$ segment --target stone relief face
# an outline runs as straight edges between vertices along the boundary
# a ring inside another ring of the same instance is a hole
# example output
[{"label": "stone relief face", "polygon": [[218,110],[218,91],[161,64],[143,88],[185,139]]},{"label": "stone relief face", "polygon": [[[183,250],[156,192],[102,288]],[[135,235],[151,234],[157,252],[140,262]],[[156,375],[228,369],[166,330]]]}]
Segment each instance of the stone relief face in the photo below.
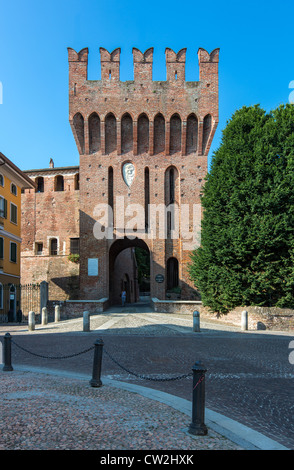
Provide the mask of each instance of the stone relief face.
[{"label": "stone relief face", "polygon": [[133,164],[129,162],[123,165],[123,176],[124,180],[128,187],[130,187],[134,179],[135,175],[135,168]]}]

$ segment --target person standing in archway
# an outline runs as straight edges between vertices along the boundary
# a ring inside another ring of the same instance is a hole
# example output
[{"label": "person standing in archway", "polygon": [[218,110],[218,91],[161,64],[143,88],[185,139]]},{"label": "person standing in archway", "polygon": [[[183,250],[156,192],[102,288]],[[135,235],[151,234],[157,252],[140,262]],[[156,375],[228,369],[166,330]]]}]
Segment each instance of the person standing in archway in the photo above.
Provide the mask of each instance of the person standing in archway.
[{"label": "person standing in archway", "polygon": [[121,294],[122,304],[123,308],[125,306],[126,298],[126,292],[124,289]]}]

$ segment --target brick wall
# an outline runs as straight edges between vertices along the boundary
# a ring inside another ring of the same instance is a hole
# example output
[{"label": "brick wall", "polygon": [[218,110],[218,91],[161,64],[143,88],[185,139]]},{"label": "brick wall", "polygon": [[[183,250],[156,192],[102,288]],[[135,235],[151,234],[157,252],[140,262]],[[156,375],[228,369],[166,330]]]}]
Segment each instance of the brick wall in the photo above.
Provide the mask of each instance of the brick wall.
[{"label": "brick wall", "polygon": [[[210,54],[202,48],[198,49],[199,81],[185,82],[186,48],[177,53],[170,49],[165,49],[167,81],[152,81],[153,47],[143,53],[133,47],[134,75],[129,81],[120,82],[120,60],[121,52],[119,48],[110,53],[105,48],[100,48],[101,80],[87,80],[88,48],[77,52],[68,47],[69,73],[69,120],[80,156],[80,167],[67,167],[32,170],[26,173],[37,181],[40,192],[26,190],[22,196],[22,282],[48,281],[50,300],[63,300],[77,297],[81,300],[95,300],[113,295],[112,301],[116,300],[114,285],[121,277],[128,262],[114,264],[120,253],[137,245],[150,253],[150,280],[151,296],[162,300],[173,297],[174,292],[167,293],[167,265],[170,258],[177,259],[179,278],[176,296],[182,299],[197,300],[197,296],[187,272],[191,248],[185,248],[184,230],[191,231],[195,222],[193,207],[201,204],[200,194],[207,171],[207,156],[218,122],[218,48]],[[179,210],[180,230],[177,238],[171,239],[172,217],[163,223],[170,236],[160,235],[161,221],[154,211],[149,223],[153,231],[146,233],[146,216],[134,236],[130,237],[126,225],[135,216],[134,205],[139,205],[144,209],[149,205],[167,205],[171,202],[175,204],[173,215]],[[68,261],[70,238],[80,238],[80,265]],[[132,163],[134,167],[134,180],[127,185],[122,173],[125,163]],[[108,228],[113,223],[113,238],[101,239],[96,234],[103,227]],[[113,207],[113,217],[110,221],[102,217],[101,207],[108,204]],[[98,260],[98,272],[89,272],[90,262]],[[49,252],[53,237],[57,240],[56,255]],[[36,253],[41,243],[43,247],[41,255]],[[197,215],[199,224],[201,217],[200,211]],[[181,212],[185,206],[189,212]]]},{"label": "brick wall", "polygon": [[[21,268],[21,284],[36,283],[44,280],[49,282],[49,295],[51,300],[64,300],[70,298],[77,298],[79,294],[79,265],[68,260],[70,252],[70,238],[79,238],[79,192],[77,184],[78,167],[71,168],[51,168],[40,170],[34,170],[26,172],[33,180],[43,178],[43,192],[26,189],[22,195],[22,245]],[[57,176],[63,176],[63,191],[56,191]],[[50,251],[52,238],[57,240],[57,255],[52,255]],[[42,250],[39,249],[42,244]]]},{"label": "brick wall", "polygon": [[[200,193],[207,170],[207,156],[218,122],[218,48],[210,54],[200,47],[198,54],[200,78],[198,82],[185,82],[186,48],[176,53],[167,47],[166,52],[167,81],[152,81],[153,47],[143,53],[133,47],[134,78],[125,82],[120,81],[120,49],[116,49],[111,53],[100,47],[101,71],[101,80],[87,80],[88,49],[84,49],[78,53],[69,47],[69,119],[80,156],[80,169],[81,247],[81,297],[86,298],[108,297],[109,293],[109,251],[116,240],[96,240],[93,234],[93,226],[97,219],[97,204],[108,203],[109,195],[108,179],[109,167],[113,167],[114,223],[115,234],[121,229],[117,215],[132,204],[145,205],[144,176],[148,167],[149,173],[149,203],[157,205],[166,201],[166,171],[173,165],[177,175],[176,202],[179,208],[184,204],[189,205],[190,211],[187,228],[192,229],[192,204],[200,204]],[[143,239],[151,254],[151,294],[163,300],[166,296],[166,262],[171,257],[176,257],[179,263],[179,273],[182,298],[197,298],[187,274],[187,264],[189,260],[189,251],[183,249],[181,235],[177,240],[149,239],[141,229],[133,245],[140,243],[139,239]],[[122,168],[125,162],[132,162],[135,168],[135,177],[130,188],[125,183],[122,176]],[[99,258],[99,275],[95,278],[87,276],[87,258]],[[165,276],[164,283],[155,283],[155,277],[159,274]],[[116,196],[121,196],[120,207],[116,206]]]}]

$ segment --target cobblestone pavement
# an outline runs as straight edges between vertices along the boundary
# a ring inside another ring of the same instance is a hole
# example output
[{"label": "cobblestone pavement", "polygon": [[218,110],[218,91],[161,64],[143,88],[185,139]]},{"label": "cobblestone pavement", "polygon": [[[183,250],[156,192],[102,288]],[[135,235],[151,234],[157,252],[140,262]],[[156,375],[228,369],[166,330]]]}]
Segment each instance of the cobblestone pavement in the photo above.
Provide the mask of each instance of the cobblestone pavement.
[{"label": "cobblestone pavement", "polygon": [[[8,330],[14,340],[12,362],[29,366],[49,367],[54,369],[81,372],[92,376],[92,351],[78,354],[92,347],[96,338],[103,338],[104,346],[102,376],[132,384],[137,384],[165,392],[188,400],[192,400],[192,377],[170,381],[161,380],[190,373],[195,361],[201,360],[207,369],[206,378],[206,405],[209,409],[222,414],[265,435],[290,449],[294,449],[294,366],[289,363],[289,344],[294,334],[265,331],[254,331],[242,332],[235,327],[222,324],[218,321],[206,323],[201,321],[201,333],[192,333],[192,315],[161,314],[151,311],[149,307],[132,307],[127,306],[91,316],[91,332],[82,332],[82,319],[68,320],[56,324],[36,325],[35,332],[28,332],[27,325],[0,325],[0,339]],[[48,359],[53,356],[66,356],[77,353],[74,357],[63,359]],[[221,439],[214,449],[220,444],[224,446],[229,444]],[[44,357],[35,356],[36,352]],[[23,352],[22,347],[28,350]]]},{"label": "cobblestone pavement", "polygon": [[188,417],[170,407],[136,394],[104,385],[100,388],[91,388],[88,383],[78,379],[60,378],[28,372],[7,373],[0,371],[1,391],[0,450],[151,450],[237,450],[241,448],[212,430],[204,437],[193,437],[187,432],[190,422]]}]

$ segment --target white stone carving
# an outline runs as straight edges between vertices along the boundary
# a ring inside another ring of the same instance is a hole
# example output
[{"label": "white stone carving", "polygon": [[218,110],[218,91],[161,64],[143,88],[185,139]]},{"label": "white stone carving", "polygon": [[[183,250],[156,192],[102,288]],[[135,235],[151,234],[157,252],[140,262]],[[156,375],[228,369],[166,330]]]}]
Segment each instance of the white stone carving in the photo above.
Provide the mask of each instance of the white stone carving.
[{"label": "white stone carving", "polygon": [[130,162],[126,163],[125,163],[123,167],[123,176],[124,180],[128,187],[130,187],[134,179],[135,175],[135,169],[134,165]]}]

